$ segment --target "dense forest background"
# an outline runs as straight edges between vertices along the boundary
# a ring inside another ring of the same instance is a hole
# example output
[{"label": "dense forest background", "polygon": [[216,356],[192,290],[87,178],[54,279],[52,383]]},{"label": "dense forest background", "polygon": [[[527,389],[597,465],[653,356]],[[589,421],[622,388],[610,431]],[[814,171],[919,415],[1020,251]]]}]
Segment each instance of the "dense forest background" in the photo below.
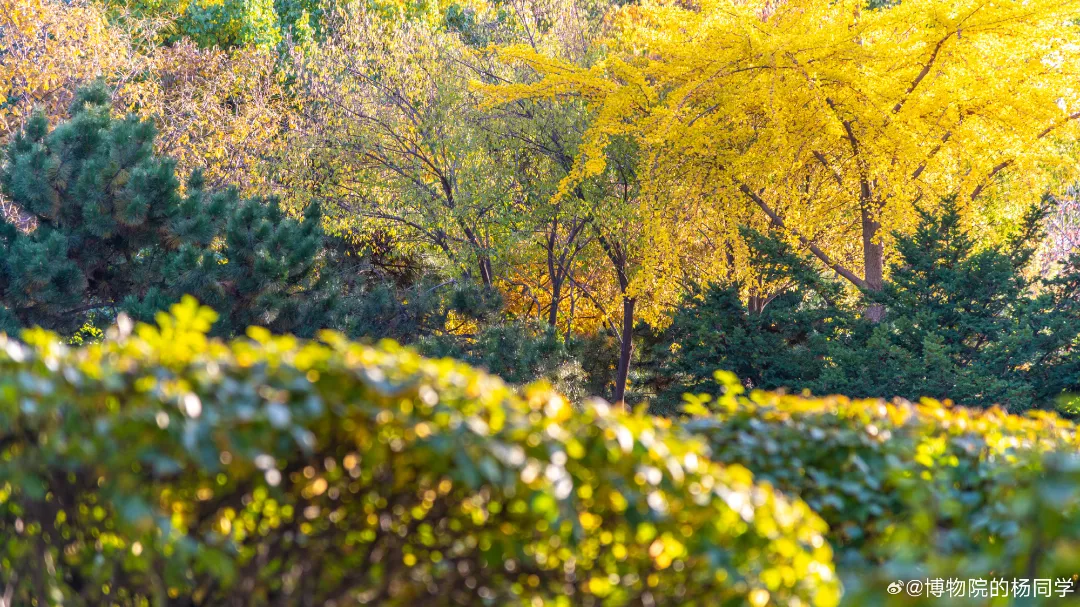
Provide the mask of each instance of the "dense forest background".
[{"label": "dense forest background", "polygon": [[869,396],[931,397],[1018,409],[1069,406],[1063,395],[1077,388],[1077,269],[1070,257],[1076,236],[1074,34],[1065,4],[982,6],[739,3],[721,18],[690,6],[560,0],[515,2],[373,2],[233,0],[67,2],[4,0],[0,42],[0,140],[6,144],[2,195],[6,221],[0,241],[0,326],[10,332],[39,324],[80,341],[96,339],[121,311],[146,321],[188,292],[223,314],[214,333],[235,336],[251,323],[303,336],[328,327],[365,339],[391,338],[480,365],[516,384],[544,377],[575,398],[593,395],[674,412],[683,392],[714,386],[713,369],[733,369],[748,387]]}]

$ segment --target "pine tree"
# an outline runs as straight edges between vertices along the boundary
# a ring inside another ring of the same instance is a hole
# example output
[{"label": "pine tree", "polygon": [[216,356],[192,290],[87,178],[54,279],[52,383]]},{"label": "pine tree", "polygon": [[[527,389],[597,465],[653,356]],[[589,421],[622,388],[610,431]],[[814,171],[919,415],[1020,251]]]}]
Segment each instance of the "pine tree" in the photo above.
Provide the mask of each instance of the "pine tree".
[{"label": "pine tree", "polygon": [[[756,236],[757,264],[767,273],[786,274],[792,281],[763,307],[752,311],[739,299],[740,285],[715,285],[692,292],[654,348],[654,385],[660,386],[659,410],[676,402],[683,391],[717,390],[712,374],[715,369],[731,370],[756,388],[780,388],[863,397],[947,398],[964,405],[1002,404],[1012,410],[1052,406],[1062,394],[1080,390],[1080,362],[1075,345],[1080,342],[1080,258],[1072,258],[1051,281],[1028,277],[1027,269],[1040,236],[1039,224],[1047,209],[1037,205],[1028,214],[1016,236],[1003,246],[979,249],[963,226],[956,198],[946,198],[935,213],[923,212],[917,229],[908,236],[896,234],[897,258],[882,292],[869,294],[869,300],[830,300],[843,294],[823,270],[809,271],[808,262],[777,241]],[[883,304],[889,311],[884,321],[876,324],[860,314],[867,304]]]},{"label": "pine tree", "polygon": [[1080,314],[1075,265],[1062,268],[1061,276],[1050,284],[1029,276],[1026,271],[1041,233],[1039,225],[1047,210],[1042,204],[1032,207],[1016,236],[1003,246],[980,249],[961,223],[961,213],[955,197],[944,199],[938,217],[923,212],[919,226],[911,236],[897,239],[898,262],[894,264],[880,301],[889,311],[889,322],[879,327],[863,326],[846,344],[845,362],[826,374],[817,389],[850,390],[857,395],[879,393],[888,396],[949,398],[961,404],[1001,404],[1015,410],[1048,405],[1063,391],[1077,389],[1075,344],[1080,334]]},{"label": "pine tree", "polygon": [[35,115],[11,142],[0,175],[2,194],[36,220],[36,228],[25,233],[8,224],[0,227],[0,331],[38,325],[71,335],[93,319],[107,321],[122,311],[144,320],[190,293],[222,314],[214,331],[224,335],[236,334],[249,325],[262,325],[279,332],[306,334],[340,321],[341,301],[320,267],[323,249],[320,211],[313,205],[300,220],[287,217],[274,199],[240,200],[235,190],[208,192],[199,173],[192,174],[183,193],[171,159],[154,155],[154,125],[135,117],[111,118],[108,89],[99,84],[78,92],[69,119],[50,130],[44,115]]},{"label": "pine tree", "polygon": [[685,392],[720,392],[722,384],[713,377],[716,370],[732,371],[750,388],[801,388],[817,384],[823,371],[822,361],[830,336],[844,332],[857,319],[837,302],[843,295],[843,287],[835,280],[821,273],[811,260],[795,251],[789,244],[770,235],[744,228],[742,236],[752,247],[753,262],[764,282],[773,286],[770,294],[757,296],[752,306],[744,302],[741,295],[750,291],[762,293],[760,286],[737,281],[692,286],[679,307],[672,313],[672,323],[662,333],[644,332],[651,356],[642,364],[653,394],[649,408],[656,413],[670,412],[678,407]]}]

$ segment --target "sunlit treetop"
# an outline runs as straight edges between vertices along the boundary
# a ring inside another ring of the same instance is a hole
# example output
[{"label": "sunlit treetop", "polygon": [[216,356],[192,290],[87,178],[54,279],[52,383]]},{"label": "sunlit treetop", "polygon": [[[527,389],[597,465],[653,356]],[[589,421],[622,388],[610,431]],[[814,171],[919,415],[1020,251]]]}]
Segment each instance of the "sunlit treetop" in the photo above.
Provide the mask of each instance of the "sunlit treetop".
[{"label": "sunlit treetop", "polygon": [[[1014,218],[1046,190],[1069,179],[1075,166],[1072,142],[1080,112],[1075,66],[1080,58],[1080,30],[1073,20],[1080,3],[1070,1],[1000,2],[911,1],[873,10],[860,0],[832,2],[742,2],[706,0],[700,3],[650,2],[623,8],[613,15],[618,26],[607,59],[585,70],[519,47],[502,50],[503,56],[529,64],[543,77],[539,81],[488,90],[495,102],[530,97],[581,96],[591,103],[596,117],[574,173],[563,187],[604,170],[606,149],[614,138],[631,137],[643,146],[642,177],[646,191],[686,213],[699,206],[703,232],[713,242],[738,241],[735,226],[748,223],[780,229],[858,287],[877,289],[892,229],[908,230],[916,219],[915,205],[932,209],[944,195],[959,194],[972,222]],[[736,242],[715,270],[746,272],[745,256]]]}]

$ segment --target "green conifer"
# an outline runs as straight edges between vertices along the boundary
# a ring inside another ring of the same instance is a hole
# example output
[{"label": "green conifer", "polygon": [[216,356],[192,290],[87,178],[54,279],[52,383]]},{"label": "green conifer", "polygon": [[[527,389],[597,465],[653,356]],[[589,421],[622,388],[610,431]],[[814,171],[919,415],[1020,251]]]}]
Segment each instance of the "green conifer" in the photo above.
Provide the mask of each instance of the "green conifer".
[{"label": "green conifer", "polygon": [[273,199],[240,200],[235,190],[208,192],[199,173],[192,174],[182,193],[173,160],[154,155],[154,126],[133,116],[115,120],[110,114],[108,89],[99,84],[78,92],[69,119],[50,130],[43,115],[35,115],[9,145],[0,173],[2,194],[35,220],[37,227],[26,233],[9,224],[0,225],[0,330],[14,332],[17,328],[39,325],[71,336],[89,322],[106,323],[122,310],[139,319],[149,319],[188,293],[214,308],[222,315],[214,331],[224,335],[236,334],[249,325],[263,325],[275,331],[309,335],[321,327],[336,326],[342,313],[341,299],[323,271],[323,238],[320,209],[312,205],[300,220],[288,216]]},{"label": "green conifer", "polygon": [[[910,235],[897,235],[896,256],[884,289],[861,300],[844,299],[830,278],[781,242],[762,237],[752,239],[761,257],[757,263],[774,278],[788,276],[790,286],[778,293],[760,310],[749,310],[739,299],[739,285],[713,285],[693,291],[651,350],[650,383],[658,387],[654,409],[671,411],[684,391],[718,390],[711,373],[717,369],[732,370],[753,387],[864,397],[947,398],[964,405],[1001,404],[1013,410],[1053,406],[1061,394],[1080,391],[1080,362],[1075,345],[1080,343],[1080,258],[1070,260],[1051,281],[1027,273],[1046,208],[1036,204],[1014,238],[1003,246],[980,249],[963,227],[957,201],[948,198],[938,214],[924,214],[917,229]],[[862,313],[868,303],[882,304],[888,312],[882,323],[869,322]]]}]

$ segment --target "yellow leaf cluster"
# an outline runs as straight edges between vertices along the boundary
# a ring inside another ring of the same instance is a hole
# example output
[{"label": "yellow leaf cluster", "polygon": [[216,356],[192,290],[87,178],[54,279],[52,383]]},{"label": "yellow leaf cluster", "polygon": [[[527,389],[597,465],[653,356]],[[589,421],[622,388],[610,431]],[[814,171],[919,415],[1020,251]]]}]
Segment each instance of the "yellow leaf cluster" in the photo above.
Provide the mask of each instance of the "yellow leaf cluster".
[{"label": "yellow leaf cluster", "polygon": [[272,50],[248,47],[225,51],[214,48],[200,48],[190,41],[184,40],[173,45],[155,48],[146,58],[145,77],[121,83],[117,90],[119,112],[133,111],[143,117],[154,119],[159,129],[158,152],[176,158],[181,175],[201,168],[208,185],[215,188],[233,184],[245,195],[274,193],[272,162],[283,153],[287,132],[295,118],[296,106],[285,96],[280,75],[275,69],[276,56]]},{"label": "yellow leaf cluster", "polygon": [[6,141],[35,108],[41,108],[50,116],[56,116],[66,111],[75,89],[79,84],[101,76],[110,78],[126,74],[131,57],[128,35],[109,25],[104,10],[98,5],[86,2],[63,3],[50,0],[0,0],[0,142]]},{"label": "yellow leaf cluster", "polygon": [[831,2],[708,0],[699,3],[652,1],[618,11],[608,58],[589,67],[569,66],[518,46],[501,50],[503,57],[532,66],[543,77],[535,83],[485,89],[494,104],[526,98],[577,96],[589,102],[595,117],[564,192],[580,180],[602,172],[612,138],[632,137],[641,148],[641,178],[652,205],[679,207],[659,213],[668,218],[676,212],[693,221],[702,238],[695,251],[707,242],[719,261],[709,264],[708,272],[748,272],[737,229],[741,224],[776,229],[808,248],[832,268],[848,267],[851,281],[859,285],[864,254],[874,246],[888,246],[892,230],[908,230],[917,219],[916,208],[932,208],[945,196],[959,196],[976,228],[983,228],[996,216],[1015,217],[1042,194],[1074,176],[1073,139],[1080,110],[1075,67],[1080,59],[1080,30],[1074,21],[1080,3],[1059,0],[984,2],[907,1],[872,10],[861,0]]}]

